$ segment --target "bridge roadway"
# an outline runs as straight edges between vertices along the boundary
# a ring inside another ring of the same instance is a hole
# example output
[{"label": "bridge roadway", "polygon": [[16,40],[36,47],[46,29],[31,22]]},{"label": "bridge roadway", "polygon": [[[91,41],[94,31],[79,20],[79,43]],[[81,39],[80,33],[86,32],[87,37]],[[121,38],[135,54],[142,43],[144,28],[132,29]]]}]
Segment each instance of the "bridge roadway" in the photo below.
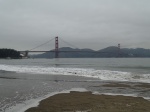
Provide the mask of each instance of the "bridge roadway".
[{"label": "bridge roadway", "polygon": [[58,51],[53,50],[49,51],[18,51],[21,52],[29,52],[27,53],[31,52],[35,53],[34,52],[36,53],[37,52],[83,52],[96,53],[115,53],[113,52],[107,52],[95,51]]}]

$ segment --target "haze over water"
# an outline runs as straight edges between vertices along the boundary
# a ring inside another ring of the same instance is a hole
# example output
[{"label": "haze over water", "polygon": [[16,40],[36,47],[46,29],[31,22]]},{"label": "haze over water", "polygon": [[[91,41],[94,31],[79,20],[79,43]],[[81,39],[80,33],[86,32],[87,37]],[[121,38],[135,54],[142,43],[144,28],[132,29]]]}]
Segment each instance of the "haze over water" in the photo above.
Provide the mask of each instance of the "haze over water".
[{"label": "haze over water", "polygon": [[127,82],[132,84],[137,83],[150,83],[150,59],[148,58],[105,58],[89,59],[91,58],[82,59],[33,59],[11,60],[0,60],[0,112],[4,112],[5,110],[9,112],[8,108],[13,107],[20,107],[16,104],[29,105],[25,102],[33,99],[37,99],[53,92],[57,92],[74,88],[85,88],[92,91],[97,91],[101,93],[129,94],[132,94],[136,96],[150,97],[149,91],[142,93],[131,89],[125,90],[118,90],[120,89],[110,90],[110,91],[104,88],[99,89],[90,87],[93,85],[99,85],[103,83],[110,82],[116,82],[127,83]]}]

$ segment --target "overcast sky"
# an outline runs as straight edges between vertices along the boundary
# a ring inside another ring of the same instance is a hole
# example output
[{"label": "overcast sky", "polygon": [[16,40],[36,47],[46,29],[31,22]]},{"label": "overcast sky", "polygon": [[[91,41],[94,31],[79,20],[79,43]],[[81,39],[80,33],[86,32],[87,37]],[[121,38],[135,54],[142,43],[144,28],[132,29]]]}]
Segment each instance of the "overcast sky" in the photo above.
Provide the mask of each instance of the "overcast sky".
[{"label": "overcast sky", "polygon": [[[12,48],[18,50],[28,50],[49,40],[57,36],[70,43],[80,48],[89,48],[97,50],[110,46],[117,46],[118,43],[120,43],[122,47],[135,48],[139,47],[146,48],[150,49],[150,0],[0,0],[0,48]],[[43,47],[42,49],[50,49],[54,48],[54,41],[49,44]],[[60,40],[60,47],[65,46]]]}]

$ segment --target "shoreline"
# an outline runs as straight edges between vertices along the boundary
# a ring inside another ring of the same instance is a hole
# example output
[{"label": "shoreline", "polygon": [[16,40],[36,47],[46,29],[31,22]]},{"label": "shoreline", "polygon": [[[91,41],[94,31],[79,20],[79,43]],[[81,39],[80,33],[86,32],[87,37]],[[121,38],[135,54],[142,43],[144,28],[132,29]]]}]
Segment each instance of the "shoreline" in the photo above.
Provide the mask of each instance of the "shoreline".
[{"label": "shoreline", "polygon": [[[133,98],[135,100],[138,98],[142,98],[143,100],[148,101],[150,102],[150,97],[144,97],[140,96],[140,97],[135,94],[118,93],[108,92],[97,91],[91,90],[86,89],[88,88],[84,88],[80,87],[82,88],[74,88],[67,90],[60,91],[56,92],[53,92],[49,94],[42,97],[36,99],[32,99],[27,101],[22,104],[17,104],[16,106],[6,110],[6,112],[33,112],[31,111],[27,111],[32,108],[37,108],[40,104],[40,102],[42,102],[50,98],[53,98],[55,96],[68,93],[68,96],[71,92],[72,91],[80,92],[84,92],[91,91],[89,92],[93,95],[103,96],[104,95],[110,97],[114,98],[112,99],[117,99],[118,96],[122,96],[122,98],[124,97]],[[121,83],[115,82],[106,82],[101,85],[94,86],[93,84],[92,84],[94,88],[104,87],[114,89],[112,88],[117,88],[117,87],[121,89],[124,88],[124,89],[127,88],[140,87],[149,88],[150,84],[144,83],[139,84],[135,84],[134,86],[130,84],[128,84],[124,82],[119,82]],[[73,101],[70,102],[74,103]],[[105,111],[107,112],[109,110]],[[54,112],[56,111],[51,111]],[[88,111],[91,112],[93,111]],[[94,102],[96,102],[95,100]],[[142,112],[141,110],[140,112]]]},{"label": "shoreline", "polygon": [[96,91],[94,92],[86,90],[88,89],[82,88],[73,88],[69,90],[66,90],[58,92],[53,92],[45,96],[41,97],[37,99],[32,99],[28,101],[26,101],[26,102],[22,104],[18,104],[14,107],[12,107],[6,110],[6,112],[31,112],[27,110],[38,107],[40,104],[40,102],[44,101],[54,96],[60,95],[63,94],[69,94],[73,92],[81,93],[85,93],[88,92],[92,94],[93,95],[95,95],[102,96],[102,95],[115,97],[118,96],[128,97],[137,98],[143,98],[145,100],[150,102],[150,97],[147,98],[143,97],[139,97],[133,94],[121,94],[105,93],[100,93]]},{"label": "shoreline", "polygon": [[[54,83],[57,85],[67,84],[71,84],[71,87],[74,89],[66,89],[64,88],[61,90],[50,92],[50,94],[40,97],[36,99],[32,99],[24,102],[25,103],[19,104],[18,104],[14,107],[6,110],[5,112],[31,112],[26,110],[37,107],[40,103],[41,102],[60,94],[68,93],[69,96],[70,91],[76,91],[81,92],[90,91],[93,95],[97,95],[102,96],[104,95],[109,97],[110,95],[113,99],[117,99],[118,96],[125,96],[129,98],[134,97],[135,99],[141,97],[143,97],[143,100],[148,101],[149,101],[150,97],[149,96],[149,90],[150,84],[148,83],[142,83],[124,82],[106,81],[100,81],[102,80],[96,81],[94,79],[76,76],[51,76],[51,77],[49,81],[50,85],[50,86],[54,87],[50,84]],[[142,92],[146,93],[144,92],[145,90],[148,94],[148,97],[140,96],[141,91]],[[73,85],[75,84],[79,85],[78,86],[74,88]],[[70,101],[73,103],[74,103],[74,101]],[[55,112],[54,110],[51,112]],[[139,90],[138,91],[138,92],[135,91]],[[138,95],[136,94],[137,92],[138,94]],[[93,101],[96,102],[96,101],[97,100]],[[105,111],[108,112],[110,111]],[[106,103],[108,103],[107,101]],[[140,112],[142,112],[141,110]]]},{"label": "shoreline", "polygon": [[70,93],[62,93],[56,94],[41,101],[40,101],[38,106],[27,109],[25,112],[47,112],[45,111],[52,112],[132,112],[133,110],[137,112],[149,112],[150,106],[149,108],[150,102],[150,101],[143,99],[145,98],[139,97],[128,96],[118,95],[112,95],[98,94],[94,94],[90,91],[70,91]]},{"label": "shoreline", "polygon": [[14,107],[9,108],[5,111],[8,112],[26,112],[26,110],[32,108],[33,107],[37,107],[40,103],[42,101],[50,97],[54,97],[52,96],[59,94],[70,93],[72,91],[86,92],[87,90],[83,88],[73,88],[69,90],[65,90],[58,92],[53,92],[49,94],[42,97],[36,99],[32,99],[25,102],[21,104],[18,104]]}]

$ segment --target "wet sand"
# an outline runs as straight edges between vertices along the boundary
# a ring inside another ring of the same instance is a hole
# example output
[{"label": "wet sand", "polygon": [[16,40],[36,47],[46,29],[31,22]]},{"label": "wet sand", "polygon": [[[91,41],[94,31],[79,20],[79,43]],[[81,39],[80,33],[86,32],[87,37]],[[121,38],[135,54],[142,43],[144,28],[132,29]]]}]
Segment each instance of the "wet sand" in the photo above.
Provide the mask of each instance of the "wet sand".
[{"label": "wet sand", "polygon": [[[29,75],[27,78],[27,75],[20,75],[16,77],[19,79],[12,79],[14,80],[7,81],[8,87],[13,84],[16,84],[12,86],[16,88],[16,89],[18,96],[15,100],[13,96],[11,101],[16,102],[21,102],[23,106],[25,106],[29,104],[27,103],[23,104],[24,101],[29,99],[30,100],[38,98],[42,96],[47,95],[54,92],[58,93],[65,90],[69,90],[72,88],[84,88],[89,91],[92,91],[90,92],[82,92],[84,93],[76,92],[72,92],[67,94],[65,93],[58,94],[41,101],[39,106],[28,109],[26,112],[149,112],[150,108],[150,101],[144,99],[141,97],[150,97],[150,83],[128,82],[107,81],[97,80],[99,79],[90,78],[75,76],[71,76],[53,75],[49,76],[45,75]],[[108,93],[116,94],[132,95],[129,97],[130,96],[124,96],[98,95],[94,95],[90,93],[93,92],[97,92],[101,94]],[[19,90],[23,90],[21,89],[22,87],[24,91],[17,91]],[[2,106],[6,104],[8,103],[4,102]],[[8,112],[17,112],[11,110]],[[19,89],[15,87],[18,86],[20,88]],[[137,97],[131,97],[132,96],[139,96]],[[8,93],[12,93],[10,95],[13,93],[9,91]],[[16,81],[20,81],[17,83],[16,82]],[[30,92],[28,95],[28,91]],[[4,110],[5,110],[5,106],[4,109],[2,108]],[[31,98],[29,97],[32,96]],[[18,107],[21,108],[23,107]]]},{"label": "wet sand", "polygon": [[40,102],[39,106],[31,108],[24,112],[149,112],[150,110],[150,101],[143,99],[145,98],[139,97],[123,96],[119,95],[115,96],[107,95],[95,95],[91,93],[93,92],[73,92],[73,91],[69,93],[64,93],[55,95],[44,100]]}]

